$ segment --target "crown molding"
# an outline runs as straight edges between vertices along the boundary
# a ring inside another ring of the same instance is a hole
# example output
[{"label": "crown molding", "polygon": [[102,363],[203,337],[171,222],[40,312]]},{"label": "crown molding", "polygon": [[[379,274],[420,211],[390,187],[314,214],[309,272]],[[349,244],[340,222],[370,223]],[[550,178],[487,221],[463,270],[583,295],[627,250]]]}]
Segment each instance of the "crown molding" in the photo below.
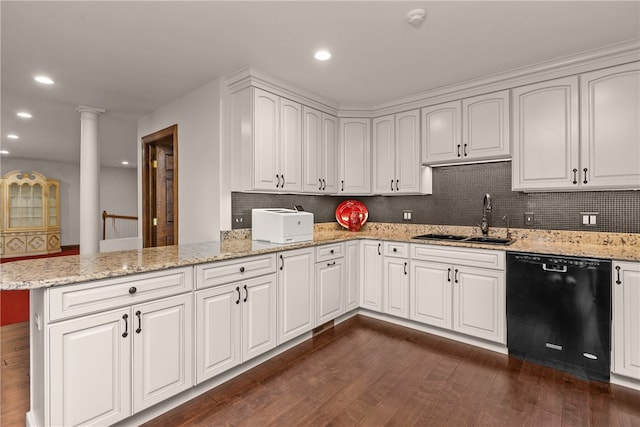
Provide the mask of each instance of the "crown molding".
[{"label": "crown molding", "polygon": [[362,105],[340,105],[332,101],[248,66],[226,77],[225,81],[230,93],[252,86],[257,87],[319,110],[343,118],[373,118],[429,106],[474,96],[581,73],[640,60],[640,38],[616,44],[530,65],[483,77],[420,92],[384,103],[372,106]]}]

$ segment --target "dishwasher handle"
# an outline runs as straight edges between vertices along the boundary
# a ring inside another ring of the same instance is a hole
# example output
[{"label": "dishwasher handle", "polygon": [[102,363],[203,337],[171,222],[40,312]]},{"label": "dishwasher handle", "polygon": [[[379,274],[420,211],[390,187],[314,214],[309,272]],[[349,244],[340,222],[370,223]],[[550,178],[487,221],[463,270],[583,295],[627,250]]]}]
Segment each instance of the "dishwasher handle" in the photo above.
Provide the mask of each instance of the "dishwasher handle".
[{"label": "dishwasher handle", "polygon": [[561,266],[553,265],[549,266],[545,263],[542,264],[542,269],[545,271],[561,273],[566,273],[567,271],[567,266],[565,265]]}]

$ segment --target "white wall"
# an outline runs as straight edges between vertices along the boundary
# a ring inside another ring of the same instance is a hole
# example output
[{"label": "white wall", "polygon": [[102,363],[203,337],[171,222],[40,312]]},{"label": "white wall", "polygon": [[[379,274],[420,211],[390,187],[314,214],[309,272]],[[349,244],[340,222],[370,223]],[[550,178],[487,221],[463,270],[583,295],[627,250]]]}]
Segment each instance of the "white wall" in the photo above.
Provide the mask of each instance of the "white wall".
[{"label": "white wall", "polygon": [[[80,173],[79,164],[3,157],[0,167],[0,174],[3,175],[12,170],[38,171],[48,178],[60,180],[60,212],[61,246],[79,245]],[[137,199],[137,172],[135,168],[120,168],[102,167],[100,174],[100,210],[106,210],[111,213],[130,215],[136,215]]]},{"label": "white wall", "polygon": [[[215,240],[219,240],[220,222],[220,134],[220,80],[218,79],[203,86],[142,118],[138,122],[138,139],[175,124],[178,125],[178,243],[183,244]],[[142,219],[142,199],[138,204],[138,216]],[[142,153],[141,148],[138,154],[138,165],[141,170]],[[141,195],[142,178],[138,176],[138,188]]]}]

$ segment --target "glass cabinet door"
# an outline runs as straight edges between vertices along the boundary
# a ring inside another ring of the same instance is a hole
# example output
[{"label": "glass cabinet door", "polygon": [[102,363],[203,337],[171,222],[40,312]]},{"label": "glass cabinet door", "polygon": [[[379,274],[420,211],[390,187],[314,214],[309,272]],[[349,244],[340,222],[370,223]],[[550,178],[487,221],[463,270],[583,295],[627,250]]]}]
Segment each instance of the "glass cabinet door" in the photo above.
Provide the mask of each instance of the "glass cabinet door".
[{"label": "glass cabinet door", "polygon": [[48,192],[48,211],[49,209],[48,218],[48,227],[58,227],[58,186],[54,184],[50,184]]},{"label": "glass cabinet door", "polygon": [[12,183],[9,188],[9,222],[8,227],[12,229],[17,228],[26,228],[43,227],[43,191],[41,184],[24,184]]}]

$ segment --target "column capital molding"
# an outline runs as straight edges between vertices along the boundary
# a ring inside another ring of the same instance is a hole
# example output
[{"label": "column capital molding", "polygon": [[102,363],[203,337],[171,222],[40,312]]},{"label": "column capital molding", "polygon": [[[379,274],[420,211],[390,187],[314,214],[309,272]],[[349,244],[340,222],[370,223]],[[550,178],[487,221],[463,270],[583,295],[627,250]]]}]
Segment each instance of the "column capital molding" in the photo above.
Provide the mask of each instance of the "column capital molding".
[{"label": "column capital molding", "polygon": [[83,105],[81,105],[76,108],[76,112],[82,113],[87,112],[96,114],[100,114],[105,113],[106,110],[101,108]]}]

